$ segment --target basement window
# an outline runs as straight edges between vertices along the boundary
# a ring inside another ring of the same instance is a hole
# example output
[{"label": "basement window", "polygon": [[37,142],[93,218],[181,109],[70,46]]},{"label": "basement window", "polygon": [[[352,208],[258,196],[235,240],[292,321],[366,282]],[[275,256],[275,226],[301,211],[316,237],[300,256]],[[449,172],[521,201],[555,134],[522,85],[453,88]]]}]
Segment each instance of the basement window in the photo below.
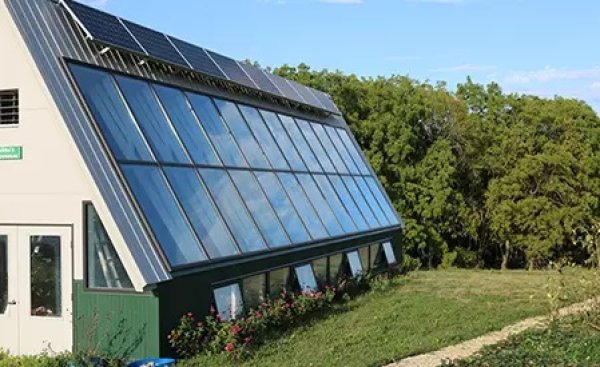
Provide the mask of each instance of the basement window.
[{"label": "basement window", "polygon": [[15,90],[0,90],[0,127],[5,126],[15,126],[19,124],[19,95],[18,90],[14,89]]},{"label": "basement window", "polygon": [[361,260],[358,251],[353,251],[346,254],[351,273],[353,277],[359,277],[357,276],[363,275],[363,270]]},{"label": "basement window", "polygon": [[317,283],[313,270],[312,266],[309,264],[305,265],[295,267],[295,272],[300,292],[305,293],[314,292],[318,290]]},{"label": "basement window", "polygon": [[393,265],[397,264],[397,262],[393,248],[391,242],[386,242],[382,245],[384,252],[388,265]]},{"label": "basement window", "polygon": [[214,290],[214,298],[218,313],[222,320],[228,321],[236,318],[242,314],[244,309],[244,305],[239,284],[235,283],[230,285],[218,288]]}]

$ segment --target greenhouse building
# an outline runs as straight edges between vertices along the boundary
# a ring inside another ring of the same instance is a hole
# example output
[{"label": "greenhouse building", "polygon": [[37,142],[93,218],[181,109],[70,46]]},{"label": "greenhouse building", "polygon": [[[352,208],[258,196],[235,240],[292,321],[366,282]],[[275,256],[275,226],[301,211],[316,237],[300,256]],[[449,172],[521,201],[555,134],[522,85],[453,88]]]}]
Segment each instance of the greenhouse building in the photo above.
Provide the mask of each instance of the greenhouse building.
[{"label": "greenhouse building", "polygon": [[205,316],[212,305],[224,319],[235,317],[284,289],[300,292],[334,283],[340,276],[353,276],[394,265],[401,254],[402,222],[330,95],[170,36],[70,0],[0,0],[0,178],[0,348],[14,354],[100,350],[139,357],[171,354],[166,336],[187,311]]}]

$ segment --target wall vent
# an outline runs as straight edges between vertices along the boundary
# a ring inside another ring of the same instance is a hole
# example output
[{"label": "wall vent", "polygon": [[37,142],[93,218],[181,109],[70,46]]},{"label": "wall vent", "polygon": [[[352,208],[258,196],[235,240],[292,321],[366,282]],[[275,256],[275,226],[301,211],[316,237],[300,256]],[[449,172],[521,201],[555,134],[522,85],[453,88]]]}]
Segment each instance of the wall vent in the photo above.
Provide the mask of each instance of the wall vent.
[{"label": "wall vent", "polygon": [[14,89],[15,90],[0,90],[0,126],[4,126],[19,125],[19,95],[18,90]]}]

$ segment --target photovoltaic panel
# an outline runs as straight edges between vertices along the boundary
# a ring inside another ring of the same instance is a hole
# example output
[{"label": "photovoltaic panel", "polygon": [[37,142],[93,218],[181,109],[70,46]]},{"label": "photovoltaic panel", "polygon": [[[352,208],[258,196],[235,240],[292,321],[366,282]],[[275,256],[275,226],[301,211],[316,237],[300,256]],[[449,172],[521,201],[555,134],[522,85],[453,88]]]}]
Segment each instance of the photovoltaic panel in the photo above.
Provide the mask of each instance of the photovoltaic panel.
[{"label": "photovoltaic panel", "polygon": [[212,58],[220,67],[229,79],[240,84],[255,88],[257,87],[250,78],[246,74],[242,68],[241,68],[236,60],[227,57],[211,51],[207,50]]},{"label": "photovoltaic panel", "polygon": [[339,114],[340,112],[330,96],[327,94],[321,91],[313,89],[312,92],[313,92],[326,110]]},{"label": "photovoltaic panel", "polygon": [[204,49],[173,37],[168,37],[196,71],[223,79],[227,79],[227,78],[215,63],[208,55]]},{"label": "photovoltaic panel", "polygon": [[318,106],[321,108],[324,108],[319,101],[315,96],[310,90],[309,88],[305,86],[294,81],[289,81],[306,102],[307,103],[311,105]]},{"label": "photovoltaic panel", "polygon": [[144,51],[123,25],[117,17],[70,0],[65,0],[65,3],[82,25],[90,34],[95,41],[108,45],[123,49],[129,50],[140,53],[145,53]]},{"label": "photovoltaic panel", "polygon": [[266,75],[264,71],[256,67],[247,64],[242,62],[240,65],[246,72],[251,77],[261,90],[277,95],[282,95],[280,91],[277,88]]},{"label": "photovoltaic panel", "polygon": [[151,57],[184,67],[189,67],[188,63],[187,63],[169,41],[165,35],[161,33],[123,19],[124,24],[143,47]]},{"label": "photovoltaic panel", "polygon": [[277,75],[268,73],[267,75],[271,81],[275,84],[284,96],[289,99],[300,102],[305,103],[304,101],[295,89],[289,84],[287,80]]}]

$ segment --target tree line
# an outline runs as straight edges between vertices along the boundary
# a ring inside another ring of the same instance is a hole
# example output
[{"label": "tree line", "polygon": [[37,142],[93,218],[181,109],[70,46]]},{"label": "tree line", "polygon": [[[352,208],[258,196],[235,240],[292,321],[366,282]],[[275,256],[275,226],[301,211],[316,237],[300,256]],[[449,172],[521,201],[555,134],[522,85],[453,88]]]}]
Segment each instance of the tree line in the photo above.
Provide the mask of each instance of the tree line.
[{"label": "tree line", "polygon": [[557,97],[548,99],[527,95],[505,93],[498,84],[478,85],[469,78],[451,92],[444,83],[423,82],[404,76],[365,78],[325,70],[315,71],[303,63],[296,67],[286,65],[272,70],[277,74],[329,93],[334,99],[406,224],[404,243],[405,255],[418,260],[426,267],[449,266],[497,268],[537,268],[546,266],[550,261],[565,260],[581,264],[598,261],[599,255],[596,250],[600,191],[600,119],[593,109],[582,101]]}]

